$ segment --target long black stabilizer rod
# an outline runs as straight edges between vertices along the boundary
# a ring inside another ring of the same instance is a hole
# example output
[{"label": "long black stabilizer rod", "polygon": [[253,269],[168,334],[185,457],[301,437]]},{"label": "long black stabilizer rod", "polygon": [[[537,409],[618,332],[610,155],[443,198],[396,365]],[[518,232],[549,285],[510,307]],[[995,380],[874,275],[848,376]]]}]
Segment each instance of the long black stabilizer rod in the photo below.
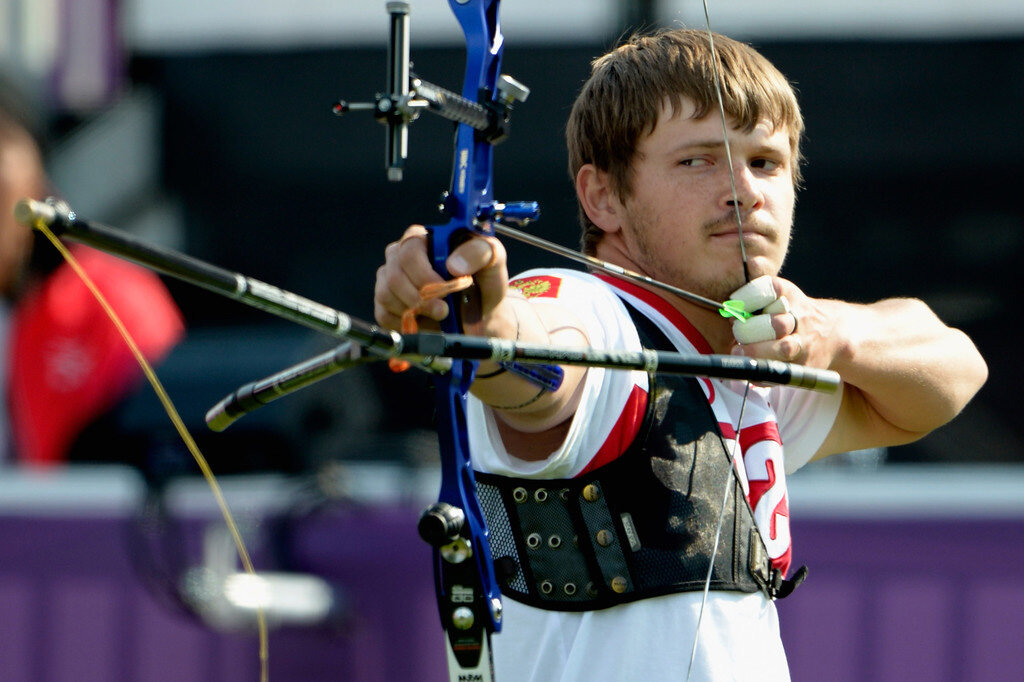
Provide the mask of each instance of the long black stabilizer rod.
[{"label": "long black stabilizer rod", "polygon": [[241,417],[261,407],[344,370],[380,359],[366,354],[360,345],[347,341],[333,349],[287,368],[268,377],[246,384],[221,400],[206,413],[205,420],[210,429],[219,432],[224,430]]},{"label": "long black stabilizer rod", "polygon": [[41,222],[59,236],[83,243],[132,261],[156,271],[244,303],[288,320],[335,336],[352,340],[369,349],[389,356],[401,353],[401,339],[399,334],[351,317],[335,309],[247,276],[218,267],[176,251],[147,243],[117,229],[80,218],[61,201],[50,199],[44,202],[24,198],[16,204],[14,211],[16,220],[34,228]]}]

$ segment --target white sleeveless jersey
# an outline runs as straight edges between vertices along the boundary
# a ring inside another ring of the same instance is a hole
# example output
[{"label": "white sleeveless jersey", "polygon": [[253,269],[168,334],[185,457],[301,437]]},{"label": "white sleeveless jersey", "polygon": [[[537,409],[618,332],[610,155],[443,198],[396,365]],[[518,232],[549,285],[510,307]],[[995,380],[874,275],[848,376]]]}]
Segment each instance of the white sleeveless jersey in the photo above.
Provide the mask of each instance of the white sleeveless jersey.
[{"label": "white sleeveless jersey", "polygon": [[[493,639],[498,680],[685,680],[702,593],[686,592],[584,613],[550,612],[506,600],[505,630]],[[699,379],[722,432],[774,565],[785,573],[792,558],[785,476],[810,460],[831,428],[841,402],[841,393],[825,394],[785,387],[747,387],[745,382]],[[577,477],[615,459],[630,445],[642,422],[647,402],[648,378],[644,372],[592,369],[588,370],[581,401],[563,445],[541,462],[527,462],[510,455],[504,448],[491,411],[471,397],[468,407],[470,449],[475,469],[501,475],[544,479]],[[563,269],[526,272],[511,282],[536,305],[557,304],[571,310],[582,324],[592,347],[638,351],[641,343],[622,299],[651,319],[681,353],[712,353],[709,345],[682,315],[658,295],[618,279]],[[762,595],[712,591],[705,608],[692,680],[786,680],[788,673],[774,605]],[[747,393],[737,447],[736,429],[745,389]]]}]

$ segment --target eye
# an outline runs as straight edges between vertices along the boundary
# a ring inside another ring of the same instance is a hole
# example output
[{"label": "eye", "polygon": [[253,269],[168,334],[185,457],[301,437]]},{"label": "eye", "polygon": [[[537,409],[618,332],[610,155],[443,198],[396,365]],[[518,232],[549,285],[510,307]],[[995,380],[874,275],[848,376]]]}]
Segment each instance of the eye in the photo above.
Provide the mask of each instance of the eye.
[{"label": "eye", "polygon": [[679,163],[679,165],[690,167],[696,167],[710,165],[710,161],[708,159],[699,157],[691,158],[682,159]]},{"label": "eye", "polygon": [[771,172],[778,170],[782,165],[781,161],[767,158],[760,158],[752,161],[750,166],[754,168]]}]

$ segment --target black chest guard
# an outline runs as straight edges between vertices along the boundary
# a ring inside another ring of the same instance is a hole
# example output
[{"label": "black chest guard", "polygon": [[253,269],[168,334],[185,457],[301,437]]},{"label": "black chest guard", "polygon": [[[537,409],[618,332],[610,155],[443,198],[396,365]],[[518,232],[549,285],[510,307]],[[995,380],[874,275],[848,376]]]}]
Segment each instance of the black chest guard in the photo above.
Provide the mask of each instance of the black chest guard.
[{"label": "black chest guard", "polygon": [[[476,473],[477,489],[490,532],[490,542],[503,594],[527,604],[552,610],[575,611],[598,609],[663,594],[703,590],[712,554],[715,558],[709,589],[748,592],[762,591],[771,598],[787,596],[806,572],[803,568],[792,583],[772,567],[740,483],[730,463],[715,416],[699,384],[692,377],[650,376],[651,388],[644,422],[633,444],[617,460],[575,479],[535,480]],[[670,342],[649,320],[630,309],[644,347],[671,348]],[[713,549],[726,485],[730,488],[717,552]]]}]

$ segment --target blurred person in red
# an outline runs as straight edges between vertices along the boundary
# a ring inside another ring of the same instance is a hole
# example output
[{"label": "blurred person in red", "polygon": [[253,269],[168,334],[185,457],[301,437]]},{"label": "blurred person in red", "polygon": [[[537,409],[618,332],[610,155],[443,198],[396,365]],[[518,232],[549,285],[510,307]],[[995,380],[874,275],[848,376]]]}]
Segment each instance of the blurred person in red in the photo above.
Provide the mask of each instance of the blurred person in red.
[{"label": "blurred person in red", "polygon": [[[51,193],[45,170],[37,111],[8,79],[0,76],[0,389],[4,398],[0,415],[0,458],[23,464],[46,465],[67,462],[76,440],[85,428],[111,410],[142,379],[142,373],[118,331],[82,281],[46,239],[13,219],[13,205],[24,197],[40,199]],[[154,363],[166,355],[184,334],[183,316],[160,279],[153,273],[88,247],[74,246],[71,251],[113,307],[147,359]]]}]

